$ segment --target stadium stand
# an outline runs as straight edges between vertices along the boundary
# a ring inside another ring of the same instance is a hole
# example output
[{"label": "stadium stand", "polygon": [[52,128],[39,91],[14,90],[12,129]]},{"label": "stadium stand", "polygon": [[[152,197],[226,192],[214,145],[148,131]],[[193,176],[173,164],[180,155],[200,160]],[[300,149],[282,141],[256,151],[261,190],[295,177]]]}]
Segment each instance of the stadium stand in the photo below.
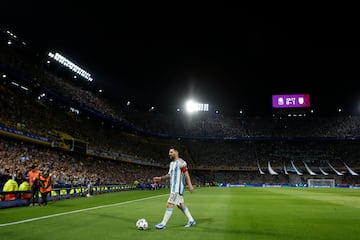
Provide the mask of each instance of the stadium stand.
[{"label": "stadium stand", "polygon": [[[308,167],[320,178],[326,177],[336,179],[336,186],[358,187],[360,182],[358,176],[352,173],[360,172],[359,153],[353,149],[359,149],[360,131],[360,116],[311,116],[300,118],[268,117],[232,117],[209,113],[200,114],[191,118],[181,113],[167,114],[140,111],[116,107],[107,99],[96,92],[95,87],[70,76],[65,72],[45,63],[45,54],[39,54],[29,47],[15,44],[10,46],[0,42],[0,144],[0,190],[9,177],[20,185],[27,177],[27,172],[33,163],[45,171],[50,171],[54,179],[54,189],[49,200],[83,196],[90,182],[95,193],[132,189],[136,188],[151,189],[151,176],[162,175],[167,168],[168,160],[166,153],[170,145],[181,145],[183,158],[188,161],[196,185],[240,184],[262,185],[266,184],[305,185],[310,176]],[[2,193],[0,206],[27,205],[29,190],[9,191],[15,195],[16,204],[12,204],[7,195]],[[269,174],[268,167],[269,163],[278,175]],[[303,175],[299,175],[291,165],[292,161]],[[0,40],[6,39],[3,31]],[[324,176],[322,170],[330,174]],[[338,174],[331,167],[342,174]]]}]

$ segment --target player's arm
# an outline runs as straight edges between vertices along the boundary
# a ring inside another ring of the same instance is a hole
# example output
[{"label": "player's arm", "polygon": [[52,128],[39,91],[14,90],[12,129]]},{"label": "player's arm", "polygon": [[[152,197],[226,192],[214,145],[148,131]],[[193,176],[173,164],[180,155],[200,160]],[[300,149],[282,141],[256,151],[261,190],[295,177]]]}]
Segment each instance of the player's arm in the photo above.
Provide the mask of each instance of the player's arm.
[{"label": "player's arm", "polygon": [[153,177],[153,182],[159,182],[163,180],[167,179],[171,176],[168,174],[158,177]]},{"label": "player's arm", "polygon": [[191,194],[194,190],[194,188],[192,184],[190,176],[188,171],[186,170],[184,173],[185,177],[188,187],[188,188]]}]

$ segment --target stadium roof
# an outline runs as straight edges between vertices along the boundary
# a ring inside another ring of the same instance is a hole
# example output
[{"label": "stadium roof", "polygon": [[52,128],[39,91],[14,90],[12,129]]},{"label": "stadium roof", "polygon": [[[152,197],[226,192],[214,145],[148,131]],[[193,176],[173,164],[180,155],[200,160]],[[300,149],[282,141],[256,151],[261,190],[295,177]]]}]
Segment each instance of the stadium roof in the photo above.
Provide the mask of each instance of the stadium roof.
[{"label": "stadium roof", "polygon": [[25,3],[14,6],[2,6],[1,23],[41,51],[58,51],[91,73],[96,84],[121,105],[130,100],[134,107],[148,109],[153,105],[157,111],[167,112],[182,108],[187,98],[193,98],[222,112],[233,113],[242,110],[249,114],[260,115],[271,112],[271,94],[302,93],[310,93],[312,107],[325,113],[342,108],[352,113],[359,113],[359,90],[353,86],[359,77],[358,65],[359,37],[356,31],[359,20],[358,14],[342,11],[341,7],[330,9],[299,8],[271,6],[248,8],[221,5],[203,6],[193,4],[187,5],[147,3],[143,5],[118,2],[76,4],[72,3]]}]

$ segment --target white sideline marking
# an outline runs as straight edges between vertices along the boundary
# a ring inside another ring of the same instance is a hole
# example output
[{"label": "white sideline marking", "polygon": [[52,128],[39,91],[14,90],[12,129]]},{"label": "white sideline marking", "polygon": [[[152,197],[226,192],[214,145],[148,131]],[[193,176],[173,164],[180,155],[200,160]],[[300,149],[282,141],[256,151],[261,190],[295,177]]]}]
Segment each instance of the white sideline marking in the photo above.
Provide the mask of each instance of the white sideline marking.
[{"label": "white sideline marking", "polygon": [[116,206],[132,203],[145,200],[151,199],[164,196],[169,194],[161,194],[163,195],[159,195],[145,198],[128,201],[119,203],[104,205],[88,208],[66,212],[49,215],[45,216],[27,219],[19,221],[0,224],[0,227],[3,227],[13,225],[40,220],[54,217],[66,215],[76,213],[82,212],[89,211],[102,208]]}]

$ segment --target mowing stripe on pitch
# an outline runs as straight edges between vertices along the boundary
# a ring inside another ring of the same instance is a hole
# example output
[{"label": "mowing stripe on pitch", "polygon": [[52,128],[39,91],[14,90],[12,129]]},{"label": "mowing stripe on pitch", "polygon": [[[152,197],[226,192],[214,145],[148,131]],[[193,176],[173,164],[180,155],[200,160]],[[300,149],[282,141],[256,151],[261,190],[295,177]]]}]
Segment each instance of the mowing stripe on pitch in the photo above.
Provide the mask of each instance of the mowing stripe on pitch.
[{"label": "mowing stripe on pitch", "polygon": [[40,220],[54,217],[66,215],[76,213],[94,210],[103,208],[108,207],[117,206],[132,203],[145,200],[151,199],[164,196],[169,194],[161,194],[163,195],[159,195],[145,198],[128,201],[119,203],[104,205],[88,208],[66,212],[54,214],[49,215],[40,217],[32,218],[19,221],[1,224],[0,223],[0,227],[3,227],[13,225]]}]

